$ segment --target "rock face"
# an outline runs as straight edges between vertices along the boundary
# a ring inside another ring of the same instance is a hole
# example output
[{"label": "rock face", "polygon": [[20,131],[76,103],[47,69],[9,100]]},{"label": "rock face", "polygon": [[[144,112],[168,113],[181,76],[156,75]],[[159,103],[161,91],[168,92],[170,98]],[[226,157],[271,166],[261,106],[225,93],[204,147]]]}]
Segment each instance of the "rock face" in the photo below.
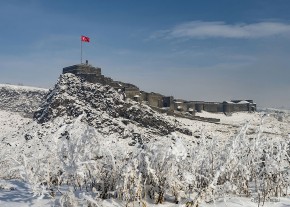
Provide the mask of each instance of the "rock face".
[{"label": "rock face", "polygon": [[33,115],[34,111],[36,111],[38,107],[43,100],[48,91],[47,89],[19,86],[9,85],[0,84],[0,109],[3,110],[15,112],[19,112],[25,116],[30,117],[34,116]]},{"label": "rock face", "polygon": [[102,129],[106,128],[106,131],[112,131],[124,134],[127,128],[126,125],[132,125],[136,128],[142,128],[155,134],[166,135],[174,131],[179,131],[186,134],[191,134],[191,132],[183,127],[178,123],[154,111],[148,106],[129,100],[124,101],[123,97],[124,96],[111,87],[87,82],[76,76],[70,73],[61,75],[56,85],[46,96],[45,101],[35,113],[33,118],[39,123],[44,123],[63,116],[68,122],[77,117],[82,116],[82,120],[95,128]]}]

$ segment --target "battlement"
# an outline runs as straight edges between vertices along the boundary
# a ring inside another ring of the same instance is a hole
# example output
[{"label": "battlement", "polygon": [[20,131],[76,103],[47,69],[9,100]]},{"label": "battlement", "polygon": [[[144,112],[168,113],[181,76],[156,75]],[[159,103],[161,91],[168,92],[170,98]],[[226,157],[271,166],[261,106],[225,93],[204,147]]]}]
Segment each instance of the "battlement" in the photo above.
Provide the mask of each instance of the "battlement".
[{"label": "battlement", "polygon": [[81,74],[93,74],[99,76],[101,75],[101,68],[90,66],[92,65],[84,64],[76,64],[78,65],[74,65],[63,68],[63,74],[68,73],[72,73],[76,75]]},{"label": "battlement", "polygon": [[132,84],[119,81],[115,81],[111,78],[109,77],[105,77],[101,72],[101,68],[97,67],[94,67],[86,63],[87,64],[79,64],[70,66],[63,68],[63,74],[68,73],[72,73],[77,76],[91,83],[99,83],[105,85],[109,85],[117,90],[121,89],[121,90],[127,92],[130,99],[131,98],[135,96],[135,95],[140,93],[139,88],[136,86]]}]

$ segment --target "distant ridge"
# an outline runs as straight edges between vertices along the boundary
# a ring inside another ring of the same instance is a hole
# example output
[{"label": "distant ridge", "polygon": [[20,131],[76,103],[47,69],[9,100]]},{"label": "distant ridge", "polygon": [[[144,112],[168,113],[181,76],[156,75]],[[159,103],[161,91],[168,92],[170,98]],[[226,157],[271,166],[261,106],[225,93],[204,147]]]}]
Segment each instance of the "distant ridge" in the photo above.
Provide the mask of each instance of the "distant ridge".
[{"label": "distant ridge", "polygon": [[10,84],[0,84],[0,88],[7,88],[16,90],[20,90],[24,91],[22,90],[37,91],[43,91],[48,92],[49,90],[49,89],[37,87],[29,86],[18,85]]},{"label": "distant ridge", "polygon": [[0,84],[0,95],[1,99],[0,104],[0,109],[3,110],[7,111],[18,112],[22,114],[23,116],[28,117],[32,117],[34,112],[38,108],[44,97],[47,93],[49,90],[47,89],[27,86],[23,86],[6,84]]}]

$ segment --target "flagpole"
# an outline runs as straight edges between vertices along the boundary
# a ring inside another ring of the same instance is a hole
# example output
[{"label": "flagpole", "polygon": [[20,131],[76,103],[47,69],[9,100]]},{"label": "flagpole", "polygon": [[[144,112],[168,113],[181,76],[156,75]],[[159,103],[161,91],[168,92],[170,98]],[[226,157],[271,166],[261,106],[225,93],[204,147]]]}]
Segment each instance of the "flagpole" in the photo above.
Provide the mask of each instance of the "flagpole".
[{"label": "flagpole", "polygon": [[82,63],[82,37],[81,39],[81,65]]}]

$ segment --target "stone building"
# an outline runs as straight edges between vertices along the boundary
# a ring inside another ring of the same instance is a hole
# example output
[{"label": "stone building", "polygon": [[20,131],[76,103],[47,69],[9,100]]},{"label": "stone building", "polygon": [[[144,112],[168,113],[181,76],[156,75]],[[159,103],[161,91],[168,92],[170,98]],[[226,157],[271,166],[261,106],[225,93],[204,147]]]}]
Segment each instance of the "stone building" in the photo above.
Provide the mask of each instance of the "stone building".
[{"label": "stone building", "polygon": [[97,67],[94,67],[88,64],[79,64],[75,65],[63,68],[63,74],[68,73],[72,73],[84,79],[89,82],[94,83],[100,83],[104,85],[109,85],[111,86],[118,91],[121,91],[125,93],[127,98],[133,98],[136,96],[140,95],[140,91],[138,87],[132,84],[119,81],[115,81],[111,78],[109,77],[105,77],[105,76],[101,74],[101,68]]},{"label": "stone building", "polygon": [[125,93],[127,98],[129,98],[133,99],[134,97],[137,98],[135,97],[140,97],[140,92],[139,88],[131,87],[123,87]]},{"label": "stone building", "polygon": [[198,112],[202,112],[200,111],[204,110],[204,101],[189,101],[190,104],[193,108],[194,106],[195,111]]},{"label": "stone building", "polygon": [[223,108],[224,112],[227,113],[237,112],[246,111],[252,112],[256,111],[256,104],[252,101],[254,100],[230,100],[232,101],[227,101],[223,102],[224,107]]},{"label": "stone building", "polygon": [[105,82],[105,78],[101,73],[101,68],[94,67],[90,65],[82,64],[77,64],[79,65],[75,65],[63,68],[63,74],[68,73],[72,73],[78,76],[83,78],[87,81],[93,83],[99,83],[106,84]]},{"label": "stone building", "polygon": [[221,112],[223,112],[223,103],[215,102],[204,102],[203,110],[206,111],[214,113]]},{"label": "stone building", "polygon": [[172,96],[163,96],[162,101],[163,99],[163,107],[165,108],[169,108],[169,110],[174,110],[174,97]]},{"label": "stone building", "polygon": [[163,96],[160,94],[152,92],[148,93],[146,93],[146,97],[145,101],[147,101],[150,106],[162,108],[163,106]]},{"label": "stone building", "polygon": [[188,107],[185,100],[179,99],[174,99],[174,110],[182,112],[186,112],[188,111]]},{"label": "stone building", "polygon": [[138,87],[132,84],[119,81],[115,81],[109,77],[105,77],[101,72],[101,68],[92,66],[87,63],[83,64],[74,65],[67,67],[63,68],[63,73],[72,73],[80,77],[89,82],[94,83],[100,83],[105,85],[109,85],[121,93],[125,93],[126,97],[134,100],[139,102],[143,102],[156,109],[158,108],[163,110],[167,110],[174,113],[175,110],[179,114],[190,114],[194,116],[196,112],[206,111],[214,113],[222,112],[225,113],[229,113],[243,111],[247,111],[251,112],[256,110],[256,104],[251,100],[236,100],[220,102],[189,101],[184,100],[180,99],[176,99],[172,96],[163,96],[162,94],[151,92],[140,91]]},{"label": "stone building", "polygon": [[195,104],[196,106],[195,102],[191,101],[187,101],[183,103],[185,104],[187,108],[186,111],[191,114],[194,115],[195,115],[196,108]]}]

